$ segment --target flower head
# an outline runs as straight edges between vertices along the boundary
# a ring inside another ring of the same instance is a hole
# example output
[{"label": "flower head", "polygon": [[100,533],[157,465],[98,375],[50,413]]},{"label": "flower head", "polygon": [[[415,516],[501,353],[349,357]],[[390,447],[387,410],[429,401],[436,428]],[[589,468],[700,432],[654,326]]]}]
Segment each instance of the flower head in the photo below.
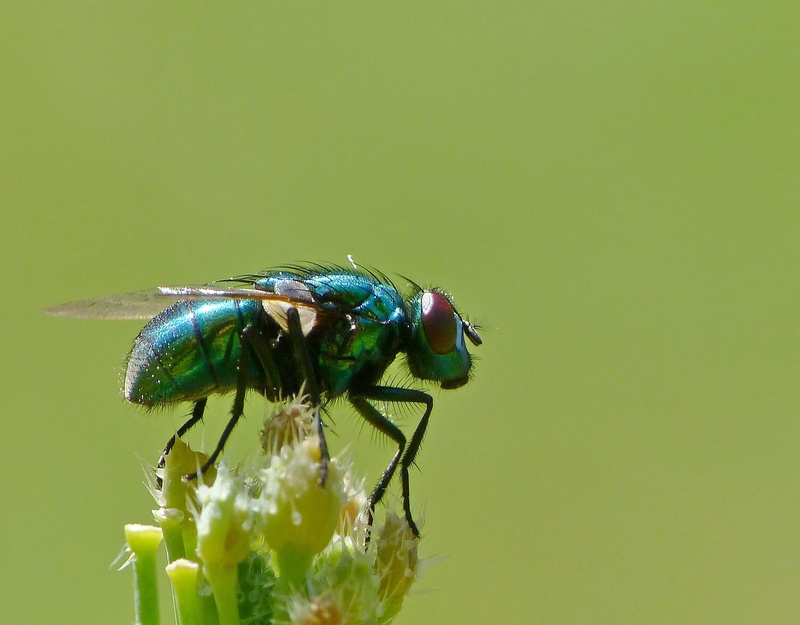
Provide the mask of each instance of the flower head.
[{"label": "flower head", "polygon": [[281,576],[289,572],[282,569],[287,566],[291,568],[301,567],[303,575],[310,564],[313,556],[322,551],[331,539],[338,524],[341,506],[344,501],[344,493],[342,479],[343,472],[335,458],[329,461],[327,478],[324,486],[320,485],[321,457],[318,438],[312,437],[291,445],[284,445],[278,455],[272,457],[269,467],[261,471],[262,488],[258,498],[258,506],[264,538],[269,546],[274,549],[281,567]]},{"label": "flower head", "polygon": [[397,614],[402,606],[403,601],[417,575],[419,563],[417,549],[419,540],[413,533],[406,520],[393,513],[387,513],[385,522],[378,532],[375,541],[376,556],[374,567],[380,579],[379,595],[384,608],[379,622],[387,622]]},{"label": "flower head", "polygon": [[298,396],[276,404],[270,415],[265,419],[264,427],[261,433],[261,448],[267,455],[277,455],[285,445],[292,445],[309,437],[313,430],[314,409],[303,396]]},{"label": "flower head", "polygon": [[244,478],[233,474],[223,463],[212,486],[201,485],[197,490],[197,498],[200,508],[194,515],[197,528],[197,553],[206,569],[210,566],[220,566],[233,567],[245,558],[249,552],[256,526],[256,519]]}]

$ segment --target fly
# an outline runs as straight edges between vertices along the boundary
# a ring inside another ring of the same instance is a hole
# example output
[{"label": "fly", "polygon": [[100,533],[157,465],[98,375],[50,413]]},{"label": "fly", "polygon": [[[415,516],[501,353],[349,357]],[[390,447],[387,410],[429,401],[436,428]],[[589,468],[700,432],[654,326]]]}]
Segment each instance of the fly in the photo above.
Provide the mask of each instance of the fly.
[{"label": "fly", "polygon": [[[160,287],[155,290],[66,303],[45,310],[50,314],[77,317],[149,320],[135,340],[127,362],[123,395],[128,401],[152,407],[182,402],[193,403],[192,415],[166,444],[161,462],[179,437],[202,419],[209,396],[234,391],[234,398],[230,419],[201,473],[216,461],[243,412],[245,392],[253,389],[272,401],[304,391],[314,407],[321,450],[321,485],[326,480],[329,457],[320,411],[329,400],[345,397],[365,420],[398,446],[368,500],[367,525],[399,466],[404,514],[415,536],[420,535],[410,512],[409,467],[414,463],[433,409],[433,397],[419,390],[379,384],[387,367],[402,353],[409,371],[415,379],[434,382],[446,389],[458,388],[468,382],[473,364],[465,343],[482,344],[476,327],[458,313],[447,294],[437,288],[424,288],[412,283],[411,292],[405,298],[385,275],[357,267],[311,265],[285,267],[233,278],[204,286]],[[396,402],[422,405],[425,410],[410,439],[372,403]],[[165,309],[164,298],[176,300]]]}]

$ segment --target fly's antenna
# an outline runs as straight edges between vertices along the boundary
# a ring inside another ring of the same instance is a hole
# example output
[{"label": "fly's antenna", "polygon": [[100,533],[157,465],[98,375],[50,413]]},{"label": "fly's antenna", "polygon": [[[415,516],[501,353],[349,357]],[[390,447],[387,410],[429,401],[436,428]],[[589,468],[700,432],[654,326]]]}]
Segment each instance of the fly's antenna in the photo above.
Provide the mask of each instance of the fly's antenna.
[{"label": "fly's antenna", "polygon": [[473,344],[473,345],[478,346],[482,344],[482,340],[477,331],[480,327],[479,325],[473,324],[466,319],[462,319],[462,323],[464,331],[464,333],[467,337]]}]

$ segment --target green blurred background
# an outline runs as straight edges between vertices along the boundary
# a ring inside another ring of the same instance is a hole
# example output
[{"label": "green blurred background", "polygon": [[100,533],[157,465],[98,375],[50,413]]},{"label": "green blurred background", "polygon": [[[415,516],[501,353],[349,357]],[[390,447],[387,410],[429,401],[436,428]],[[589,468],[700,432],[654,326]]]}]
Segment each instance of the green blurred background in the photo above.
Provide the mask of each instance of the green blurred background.
[{"label": "green blurred background", "polygon": [[[0,247],[5,293],[2,314],[3,506],[0,515],[0,621],[7,623],[128,623],[132,618],[130,573],[109,573],[126,522],[147,522],[152,504],[143,486],[140,461],[151,461],[186,412],[149,415],[123,402],[118,390],[123,358],[141,324],[50,318],[39,309],[63,301],[170,284],[199,283],[297,260],[357,261],[451,290],[460,308],[485,326],[474,382],[455,392],[441,392],[412,486],[415,508],[425,513],[423,555],[448,557],[427,571],[397,623],[687,624],[786,623],[800,620],[800,301],[799,288],[800,7],[789,2],[542,2],[275,3],[5,2],[0,9]],[[344,405],[334,411],[336,449],[355,439],[356,462],[373,480],[391,455]],[[254,398],[229,453],[239,459],[250,451],[264,406]],[[205,437],[218,435],[229,401],[213,401]]]}]

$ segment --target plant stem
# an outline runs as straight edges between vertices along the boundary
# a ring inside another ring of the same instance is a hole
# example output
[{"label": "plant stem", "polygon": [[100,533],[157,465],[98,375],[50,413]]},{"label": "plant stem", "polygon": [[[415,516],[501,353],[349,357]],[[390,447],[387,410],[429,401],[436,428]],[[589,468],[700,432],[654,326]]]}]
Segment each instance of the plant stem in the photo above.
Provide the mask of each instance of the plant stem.
[{"label": "plant stem", "polygon": [[237,596],[238,582],[237,566],[215,565],[210,566],[205,565],[203,571],[213,591],[218,613],[220,625],[240,625]]},{"label": "plant stem", "polygon": [[135,624],[140,625],[160,625],[156,568],[156,553],[162,539],[162,533],[159,527],[134,524],[125,525],[125,534],[128,545],[133,554],[134,576],[134,592]]},{"label": "plant stem", "polygon": [[184,559],[179,559],[167,565],[166,570],[173,586],[179,625],[200,625],[200,611],[197,590],[197,582],[199,567],[197,563]]}]

